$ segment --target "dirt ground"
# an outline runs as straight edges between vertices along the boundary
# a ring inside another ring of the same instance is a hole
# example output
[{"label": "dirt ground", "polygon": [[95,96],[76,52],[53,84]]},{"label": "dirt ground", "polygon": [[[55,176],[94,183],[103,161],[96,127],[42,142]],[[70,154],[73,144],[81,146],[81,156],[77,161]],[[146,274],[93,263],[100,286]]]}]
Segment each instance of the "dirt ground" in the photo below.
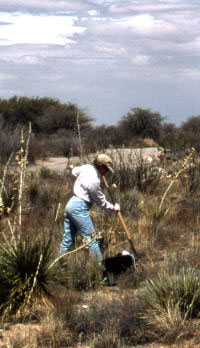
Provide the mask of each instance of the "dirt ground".
[{"label": "dirt ground", "polygon": [[[36,338],[40,330],[40,324],[30,323],[22,324],[16,323],[18,324],[13,324],[3,325],[0,329],[0,348],[6,348],[19,347],[16,343],[21,341],[27,342],[25,347],[30,348],[37,348]],[[112,157],[113,161],[117,162],[123,159],[123,161],[133,161],[141,157],[146,160],[148,157],[157,158],[160,152],[155,146],[151,148],[137,149],[109,149],[105,152]],[[43,167],[47,168],[53,171],[60,172],[64,171],[71,164],[75,165],[81,163],[80,158],[78,157],[73,157],[69,159],[65,157],[52,157],[45,160],[38,160],[35,165],[30,165],[28,170],[37,170]],[[183,344],[169,346],[167,345],[154,344],[142,345],[144,346],[139,345],[136,347],[141,348],[154,348],[169,347],[186,348],[195,347],[200,348],[200,343],[196,345],[194,341],[190,341]],[[121,290],[116,287],[113,293],[108,288],[106,296],[110,297],[120,295]],[[87,156],[86,160],[84,160],[84,163],[91,162],[97,154],[92,154]],[[88,302],[87,294],[86,294],[82,304],[83,305],[87,304]],[[90,348],[92,347],[80,345],[76,347],[85,348]],[[104,296],[106,292],[104,288]]]},{"label": "dirt ground", "polygon": [[[144,159],[154,158],[158,158],[160,151],[155,147],[148,147],[150,148],[136,149],[107,149],[105,153],[109,155],[113,160],[116,164],[117,163],[121,160],[125,161],[132,161],[136,160],[141,157]],[[62,157],[51,157],[45,160],[38,160],[34,166],[31,166],[28,168],[33,169],[40,169],[41,167],[45,167],[51,170],[61,172],[65,170],[69,164],[71,164],[76,165],[81,163],[80,157],[75,156],[70,158]],[[85,163],[90,162],[99,154],[97,153],[95,154],[91,154],[85,157],[84,162]]]},{"label": "dirt ground", "polygon": [[[29,322],[31,323],[10,323],[0,326],[0,348],[12,348],[16,347],[29,348],[37,348],[38,346],[37,341],[38,343],[37,337],[41,336],[43,328],[39,323]],[[77,306],[77,311],[87,311],[94,299],[101,299],[102,296],[107,298],[110,302],[117,297],[122,298],[127,295],[127,289],[121,289],[117,286],[115,287],[106,287],[102,290],[98,290],[93,292],[86,292],[82,294],[81,302]],[[188,340],[175,344],[170,345],[161,343],[149,343],[140,345],[132,346],[130,347],[141,348],[200,348],[200,338],[196,338]],[[93,348],[92,346],[81,344],[77,344],[72,346],[78,348]],[[130,288],[128,291],[130,295],[134,296],[136,291]],[[50,347],[54,348],[54,345],[50,345]],[[48,347],[45,344],[44,347]]]}]

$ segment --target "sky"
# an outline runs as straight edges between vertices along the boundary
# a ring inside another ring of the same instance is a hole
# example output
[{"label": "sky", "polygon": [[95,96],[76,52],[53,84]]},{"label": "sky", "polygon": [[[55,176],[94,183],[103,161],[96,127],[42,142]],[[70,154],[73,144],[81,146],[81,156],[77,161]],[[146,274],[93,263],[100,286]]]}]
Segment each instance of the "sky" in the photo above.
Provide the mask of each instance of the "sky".
[{"label": "sky", "polygon": [[115,125],[125,115],[135,107],[149,109],[154,112],[159,112],[161,116],[166,117],[165,121],[179,125],[190,117],[200,115],[200,0],[88,0],[0,0],[0,98],[9,98],[15,95],[33,97],[49,97],[58,99],[63,103],[74,102],[91,117],[95,119],[94,125]]}]

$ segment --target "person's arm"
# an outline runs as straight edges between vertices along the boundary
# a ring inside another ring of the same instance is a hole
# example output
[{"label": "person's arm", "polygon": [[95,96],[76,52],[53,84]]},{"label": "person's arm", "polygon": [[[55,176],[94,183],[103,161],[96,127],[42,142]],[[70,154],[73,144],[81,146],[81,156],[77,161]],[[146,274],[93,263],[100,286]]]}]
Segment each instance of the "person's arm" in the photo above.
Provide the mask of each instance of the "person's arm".
[{"label": "person's arm", "polygon": [[89,185],[88,189],[89,193],[90,196],[95,203],[102,208],[110,210],[112,210],[116,211],[120,210],[119,204],[116,204],[114,205],[106,200],[105,195],[104,195],[100,186],[101,185],[96,183],[94,184]]},{"label": "person's arm", "polygon": [[72,175],[76,177],[78,177],[78,175],[79,175],[81,170],[81,166],[76,166],[78,167],[74,167],[72,170]]}]

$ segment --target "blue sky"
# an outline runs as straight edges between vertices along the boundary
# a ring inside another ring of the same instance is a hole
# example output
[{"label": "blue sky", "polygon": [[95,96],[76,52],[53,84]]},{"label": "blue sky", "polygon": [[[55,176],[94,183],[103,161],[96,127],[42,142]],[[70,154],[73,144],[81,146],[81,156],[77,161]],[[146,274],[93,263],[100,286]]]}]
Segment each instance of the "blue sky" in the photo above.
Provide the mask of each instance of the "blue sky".
[{"label": "blue sky", "polygon": [[0,0],[0,98],[9,98],[13,95],[35,97],[50,97],[57,98],[62,102],[75,102],[96,120],[96,124],[115,124],[132,108],[137,107],[146,108],[159,112],[169,122],[180,124],[185,121],[188,117],[200,115],[200,0],[138,0],[113,0],[103,1],[99,0],[91,1],[81,0],[77,1],[41,0]]}]

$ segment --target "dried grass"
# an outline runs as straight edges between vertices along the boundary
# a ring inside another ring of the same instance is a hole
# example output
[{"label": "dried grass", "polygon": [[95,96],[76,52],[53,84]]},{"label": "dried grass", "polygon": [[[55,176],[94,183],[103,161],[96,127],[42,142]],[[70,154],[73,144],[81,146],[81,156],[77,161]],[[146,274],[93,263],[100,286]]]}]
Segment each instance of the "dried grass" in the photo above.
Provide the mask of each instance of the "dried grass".
[{"label": "dried grass", "polygon": [[[144,281],[152,279],[160,272],[177,273],[183,267],[190,266],[199,269],[200,261],[200,254],[199,189],[196,181],[198,170],[184,169],[188,161],[182,160],[170,162],[164,160],[156,166],[162,166],[162,176],[153,177],[148,165],[142,162],[138,164],[138,171],[135,170],[133,159],[130,158],[130,165],[121,161],[115,177],[110,177],[110,182],[115,180],[117,187],[115,193],[116,200],[120,202],[123,215],[137,250],[141,256],[134,274],[127,272],[118,278],[116,290],[112,289],[113,296],[109,302],[110,293],[102,289],[100,274],[97,269],[87,258],[81,250],[72,254],[70,259],[66,259],[65,265],[58,265],[62,278],[62,289],[60,294],[54,286],[53,308],[49,308],[50,302],[46,301],[48,311],[36,317],[40,327],[35,336],[35,341],[38,347],[50,346],[55,347],[71,345],[86,345],[94,347],[120,347],[139,344],[144,346],[151,342],[179,342],[185,338],[198,336],[194,326],[198,324],[198,319],[190,319],[184,320],[178,306],[172,308],[169,302],[167,313],[162,311],[147,326],[147,319],[142,318],[144,302],[139,300],[139,293]],[[53,263],[57,257],[59,248],[63,233],[63,220],[64,206],[72,191],[72,179],[68,170],[64,175],[43,168],[40,172],[26,173],[22,179],[11,173],[9,162],[6,169],[1,170],[0,190],[4,206],[11,208],[8,215],[4,209],[0,219],[1,243],[11,249],[16,242],[20,232],[22,236],[32,236],[34,242],[49,236],[55,252]],[[101,248],[105,256],[112,256],[125,249],[129,249],[129,245],[117,216],[94,207],[92,213],[97,232],[102,234]],[[37,280],[38,271],[41,261],[39,257],[33,278]],[[28,340],[21,337],[20,345],[25,347],[31,344]],[[17,187],[14,203],[9,199],[13,193],[12,187]],[[30,290],[31,298],[37,283],[33,281]],[[190,176],[184,179],[180,173],[185,173]],[[17,348],[17,341],[13,339],[12,345]],[[88,302],[82,301],[84,295],[88,298]],[[20,186],[22,196],[18,202]],[[98,296],[99,290],[103,293],[102,297]],[[195,152],[195,162],[198,156]],[[26,296],[26,302],[31,302]],[[84,309],[81,304],[88,306]],[[187,181],[183,187],[183,180]]]}]

